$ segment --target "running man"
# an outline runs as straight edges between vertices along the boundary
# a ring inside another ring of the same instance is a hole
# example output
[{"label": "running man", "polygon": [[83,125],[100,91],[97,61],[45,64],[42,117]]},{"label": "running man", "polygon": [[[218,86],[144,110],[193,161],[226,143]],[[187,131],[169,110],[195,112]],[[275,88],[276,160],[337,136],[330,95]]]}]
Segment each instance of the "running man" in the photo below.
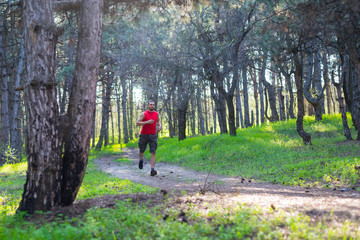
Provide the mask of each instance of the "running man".
[{"label": "running man", "polygon": [[159,115],[155,110],[155,103],[153,100],[149,100],[147,106],[149,110],[142,112],[137,120],[136,125],[139,126],[143,126],[140,133],[138,147],[139,145],[139,169],[143,169],[143,156],[146,149],[148,143],[150,147],[151,159],[151,170],[150,175],[153,176],[157,175],[157,171],[155,169],[156,157],[157,141],[158,133],[162,128]]}]

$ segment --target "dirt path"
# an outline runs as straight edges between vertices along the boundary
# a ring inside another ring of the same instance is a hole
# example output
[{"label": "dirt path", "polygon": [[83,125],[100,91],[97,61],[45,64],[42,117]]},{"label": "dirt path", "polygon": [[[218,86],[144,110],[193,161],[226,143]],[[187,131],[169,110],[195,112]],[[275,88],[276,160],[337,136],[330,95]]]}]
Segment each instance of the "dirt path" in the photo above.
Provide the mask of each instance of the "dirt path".
[{"label": "dirt path", "polygon": [[161,162],[156,164],[158,175],[154,177],[149,176],[150,165],[150,161],[146,160],[144,164],[144,169],[138,169],[138,149],[126,148],[121,156],[131,160],[131,163],[118,163],[113,161],[115,157],[105,157],[95,160],[95,162],[101,170],[114,176],[124,179],[128,179],[134,182],[158,188],[169,193],[178,193],[182,191],[186,191],[188,200],[183,201],[205,201],[224,206],[230,206],[237,203],[245,203],[250,206],[255,205],[264,208],[282,209],[286,211],[295,212],[302,212],[314,218],[328,216],[332,215],[340,219],[360,220],[360,192],[353,190],[341,191],[340,189],[334,190],[326,189],[306,188],[265,183],[253,181],[239,177],[227,177],[215,175],[211,175],[207,182],[214,183],[204,189],[209,193],[217,192],[221,194],[215,194],[195,195],[200,189],[204,187],[205,180],[208,174],[186,169],[182,167]]}]

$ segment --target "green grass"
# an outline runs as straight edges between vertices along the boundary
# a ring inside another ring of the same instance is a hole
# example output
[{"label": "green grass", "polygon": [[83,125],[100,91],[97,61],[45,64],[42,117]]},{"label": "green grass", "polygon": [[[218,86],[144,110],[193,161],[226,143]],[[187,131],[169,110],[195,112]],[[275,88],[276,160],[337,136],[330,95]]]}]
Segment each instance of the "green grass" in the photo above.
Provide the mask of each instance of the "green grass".
[{"label": "green grass", "polygon": [[[179,210],[165,207],[156,207],[151,209],[129,201],[118,202],[113,209],[105,209],[93,208],[88,211],[83,218],[66,219],[62,221],[46,222],[40,225],[24,221],[23,216],[17,216],[0,225],[0,239],[284,239],[284,235],[288,239],[359,239],[358,225],[348,222],[338,228],[329,227],[320,222],[316,225],[311,224],[308,216],[287,214],[283,212],[275,212],[271,210],[261,210],[257,208],[250,208],[245,205],[238,205],[228,209],[213,209],[205,213],[198,212],[195,206],[185,211],[186,223],[179,221]],[[165,213],[168,217],[164,220]]]},{"label": "green grass", "polygon": [[[314,185],[327,187],[336,186],[355,185],[359,183],[359,171],[354,168],[360,165],[360,146],[358,142],[345,142],[340,115],[324,115],[322,122],[318,123],[311,117],[306,117],[304,123],[304,129],[312,135],[312,146],[304,146],[301,139],[296,131],[296,120],[266,124],[262,126],[237,130],[237,137],[226,135],[213,135],[188,138],[182,141],[167,138],[159,139],[157,154],[157,161],[170,162],[200,171],[209,171],[213,163],[213,173],[231,176],[240,176],[289,185]],[[353,128],[353,136],[356,136]]]}]

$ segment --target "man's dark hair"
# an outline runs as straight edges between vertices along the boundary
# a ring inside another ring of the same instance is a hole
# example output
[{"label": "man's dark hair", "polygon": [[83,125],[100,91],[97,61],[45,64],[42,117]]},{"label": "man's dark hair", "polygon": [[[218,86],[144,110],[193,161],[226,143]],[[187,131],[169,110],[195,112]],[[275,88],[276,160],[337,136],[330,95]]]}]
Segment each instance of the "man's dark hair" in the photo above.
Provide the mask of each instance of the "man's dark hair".
[{"label": "man's dark hair", "polygon": [[148,100],[147,104],[149,104],[151,102],[155,103],[155,101],[153,100]]}]

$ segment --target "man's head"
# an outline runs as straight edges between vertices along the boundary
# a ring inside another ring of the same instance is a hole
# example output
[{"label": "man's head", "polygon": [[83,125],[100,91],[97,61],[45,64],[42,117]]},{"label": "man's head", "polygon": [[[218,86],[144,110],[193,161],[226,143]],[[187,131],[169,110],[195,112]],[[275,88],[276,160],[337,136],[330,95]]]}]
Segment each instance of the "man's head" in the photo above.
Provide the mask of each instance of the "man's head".
[{"label": "man's head", "polygon": [[148,100],[148,102],[147,106],[149,111],[154,111],[155,109],[155,102],[152,100]]}]

